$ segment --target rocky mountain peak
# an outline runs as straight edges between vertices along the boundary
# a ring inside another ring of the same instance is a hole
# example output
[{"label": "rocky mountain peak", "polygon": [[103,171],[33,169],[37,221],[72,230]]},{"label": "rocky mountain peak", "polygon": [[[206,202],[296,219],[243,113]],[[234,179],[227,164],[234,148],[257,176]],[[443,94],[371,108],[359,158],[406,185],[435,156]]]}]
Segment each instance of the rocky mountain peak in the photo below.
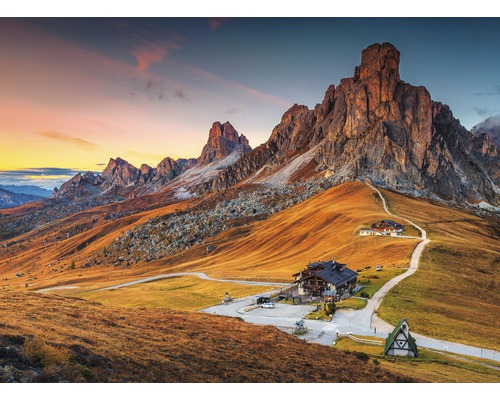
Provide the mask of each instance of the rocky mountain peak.
[{"label": "rocky mountain peak", "polygon": [[252,150],[246,137],[242,135],[240,136],[233,126],[228,121],[223,124],[216,120],[209,131],[209,137],[207,143],[204,147],[197,163],[201,165],[207,164],[215,160],[224,158],[233,152],[237,151],[244,154]]},{"label": "rocky mountain peak", "polygon": [[74,200],[78,198],[82,198],[93,195],[98,191],[99,186],[104,182],[100,175],[97,175],[90,171],[89,171],[84,174],[78,173],[62,185],[59,189],[55,188],[52,194],[51,198],[65,198]]},{"label": "rocky mountain peak", "polygon": [[500,114],[488,117],[487,119],[476,125],[471,129],[471,133],[477,136],[479,136],[484,133],[488,135],[492,142],[496,144],[496,146],[500,146]]},{"label": "rocky mountain peak", "polygon": [[361,56],[361,62],[360,66],[356,68],[354,78],[356,82],[359,79],[366,79],[374,74],[378,74],[390,76],[397,81],[400,81],[399,71],[400,52],[390,43],[375,43],[363,50]]},{"label": "rocky mountain peak", "polygon": [[213,123],[212,127],[209,131],[209,140],[208,138],[209,143],[214,143],[217,139],[217,138],[222,136],[231,141],[238,141],[238,133],[232,125],[228,121],[222,124],[218,121]]},{"label": "rocky mountain peak", "polygon": [[134,183],[138,180],[140,174],[140,170],[135,167],[119,157],[115,159],[111,158],[107,166],[102,173],[102,177],[105,181],[104,187],[108,188],[112,186],[117,187],[124,187]]},{"label": "rocky mountain peak", "polygon": [[220,173],[213,181],[213,189],[220,190],[254,174],[250,181],[280,182],[284,184],[300,177],[324,176],[334,183],[368,178],[377,185],[402,192],[428,196],[458,203],[486,201],[496,206],[500,201],[500,175],[497,149],[484,135],[476,138],[462,126],[446,105],[433,101],[425,87],[408,84],[400,79],[399,70],[400,52],[390,43],[375,43],[362,51],[360,65],[355,68],[354,78],[343,78],[337,86],[330,85],[322,101],[311,111],[306,106],[295,105],[285,112],[279,124],[274,128],[268,141]]}]

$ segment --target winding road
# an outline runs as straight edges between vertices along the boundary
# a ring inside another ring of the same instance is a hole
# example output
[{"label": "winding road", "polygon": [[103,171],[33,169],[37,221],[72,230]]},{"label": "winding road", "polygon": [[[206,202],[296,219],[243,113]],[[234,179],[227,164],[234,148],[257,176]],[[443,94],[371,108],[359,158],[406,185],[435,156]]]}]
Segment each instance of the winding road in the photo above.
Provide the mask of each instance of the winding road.
[{"label": "winding road", "polygon": [[[385,213],[405,221],[420,231],[422,237],[406,237],[413,239],[420,239],[411,257],[409,267],[407,271],[387,282],[367,301],[367,305],[362,310],[342,309],[337,311],[331,322],[307,320],[306,325],[309,331],[302,338],[307,341],[331,346],[336,340],[336,332],[349,333],[366,336],[376,336],[384,340],[395,327],[377,317],[376,312],[387,292],[401,281],[417,271],[421,255],[425,247],[430,241],[425,230],[409,220],[391,213],[388,209],[386,201],[381,192],[371,184],[365,183],[380,196]],[[275,309],[265,309],[251,307],[255,296],[251,296],[243,298],[236,299],[229,303],[217,305],[200,311],[225,316],[239,317],[250,323],[275,326],[287,332],[292,333],[296,322],[312,310],[314,306],[304,306],[290,305],[277,303]],[[500,357],[500,352],[427,337],[411,332],[417,342],[418,346],[431,349],[498,361]],[[291,286],[291,283],[248,281],[210,278],[203,272],[183,272],[158,275],[95,290],[113,290],[133,285],[182,276],[195,276],[201,279],[247,285],[281,287],[262,294],[270,295]],[[53,290],[76,289],[76,286],[60,286],[42,289],[37,292],[45,292]]]},{"label": "winding road", "polygon": [[[416,228],[421,234],[420,241],[415,248],[410,260],[410,265],[406,272],[385,283],[367,302],[366,307],[361,310],[343,309],[337,311],[330,322],[307,320],[308,333],[302,337],[309,342],[313,342],[326,345],[330,345],[336,341],[336,332],[351,333],[364,336],[376,336],[385,340],[394,327],[381,319],[375,314],[386,293],[401,281],[417,271],[421,255],[425,247],[431,241],[427,237],[427,232],[411,220],[395,215],[388,210],[387,203],[381,192],[376,187],[367,183],[369,187],[379,195],[385,212],[392,216],[402,219]],[[273,325],[288,332],[292,332],[298,318],[292,312],[290,308],[296,309],[303,307],[302,316],[311,311],[311,307],[280,304],[274,309],[265,310],[265,314],[260,310],[247,311],[249,303],[248,299],[240,299],[232,304],[214,306],[201,311],[216,314],[241,317],[247,322],[266,325]],[[412,332],[419,346],[426,348],[497,361],[500,360],[500,352],[427,337]]]}]

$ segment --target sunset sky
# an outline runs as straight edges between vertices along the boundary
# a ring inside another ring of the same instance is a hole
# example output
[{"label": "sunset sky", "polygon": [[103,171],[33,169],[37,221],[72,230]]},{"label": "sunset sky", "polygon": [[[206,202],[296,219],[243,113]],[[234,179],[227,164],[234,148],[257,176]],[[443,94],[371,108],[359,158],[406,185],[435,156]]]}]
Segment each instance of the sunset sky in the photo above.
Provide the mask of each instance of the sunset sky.
[{"label": "sunset sky", "polygon": [[138,167],[143,163],[155,166],[165,157],[198,157],[208,137],[208,131],[214,121],[230,121],[239,133],[246,135],[253,148],[265,142],[285,111],[296,102],[312,107],[322,101],[326,88],[353,74],[363,49],[375,42],[392,42],[401,52],[400,77],[409,84],[426,86],[433,99],[448,104],[464,126],[469,129],[489,116],[500,114],[500,19],[496,19],[314,18],[81,18],[40,18],[30,19],[0,18],[0,183],[35,184],[51,189],[79,171],[102,171],[110,158],[122,157]]}]

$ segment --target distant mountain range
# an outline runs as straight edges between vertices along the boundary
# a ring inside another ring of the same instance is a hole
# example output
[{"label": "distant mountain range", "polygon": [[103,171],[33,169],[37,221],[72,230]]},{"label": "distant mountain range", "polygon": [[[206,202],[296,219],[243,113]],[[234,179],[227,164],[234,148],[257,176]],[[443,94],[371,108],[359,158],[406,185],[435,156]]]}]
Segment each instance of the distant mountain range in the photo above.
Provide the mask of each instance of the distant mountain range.
[{"label": "distant mountain range", "polygon": [[496,144],[497,147],[500,146],[500,114],[489,117],[485,120],[472,128],[471,131],[474,135],[479,136],[482,134],[488,135],[492,142]]},{"label": "distant mountain range", "polygon": [[[212,127],[209,131],[209,138],[199,158],[183,159],[174,160],[166,156],[155,168],[143,163],[139,169],[121,158],[111,159],[101,175],[89,171],[84,174],[77,174],[52,193],[52,198],[58,199],[62,198],[72,200],[93,197],[101,199],[122,199],[155,192],[166,187],[189,169],[190,180],[195,180],[188,187],[192,189],[203,183],[203,179],[210,177],[209,170],[213,173],[215,164],[220,169],[239,159],[242,155],[251,151],[248,141],[244,135],[240,135],[229,122],[223,124],[217,121],[213,123]],[[193,172],[200,171],[196,176],[201,180],[194,179]],[[183,189],[180,196],[184,196],[188,188]]]},{"label": "distant mountain range", "polygon": [[15,193],[31,195],[41,197],[50,197],[51,191],[37,186],[31,185],[0,185],[0,189],[6,190],[10,192]]},{"label": "distant mountain range", "polygon": [[484,201],[495,206],[500,205],[500,164],[495,135],[486,123],[474,128],[472,133],[462,126],[445,104],[433,101],[425,87],[411,85],[400,79],[399,70],[400,53],[391,43],[376,43],[362,51],[360,65],[354,69],[354,77],[342,79],[337,87],[331,85],[326,91],[323,101],[312,109],[296,104],[286,111],[266,143],[252,150],[244,136],[239,134],[230,123],[215,122],[209,132],[209,138],[199,158],[174,160],[167,157],[155,168],[143,164],[139,169],[120,158],[112,159],[101,175],[92,173],[78,174],[53,192],[54,199],[105,198],[111,201],[171,190],[173,197],[184,198],[227,189],[234,185],[247,185],[260,184],[272,186],[313,179],[328,180],[329,184],[368,179],[381,187],[417,196],[424,196],[455,204],[478,204]]},{"label": "distant mountain range", "polygon": [[37,196],[28,194],[20,193],[16,193],[9,191],[0,188],[0,209],[10,208],[22,205],[26,203],[43,199],[41,196]]}]

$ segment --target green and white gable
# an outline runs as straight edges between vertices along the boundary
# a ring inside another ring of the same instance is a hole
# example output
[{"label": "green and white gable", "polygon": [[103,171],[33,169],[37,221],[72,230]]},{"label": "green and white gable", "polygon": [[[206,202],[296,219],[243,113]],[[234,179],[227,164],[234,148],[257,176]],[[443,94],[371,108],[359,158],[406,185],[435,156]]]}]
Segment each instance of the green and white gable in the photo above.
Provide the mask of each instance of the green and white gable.
[{"label": "green and white gable", "polygon": [[404,318],[398,323],[392,333],[388,337],[385,344],[384,355],[414,357],[418,357],[418,353],[416,344],[415,340],[411,335],[409,331],[409,326],[407,320]]}]

